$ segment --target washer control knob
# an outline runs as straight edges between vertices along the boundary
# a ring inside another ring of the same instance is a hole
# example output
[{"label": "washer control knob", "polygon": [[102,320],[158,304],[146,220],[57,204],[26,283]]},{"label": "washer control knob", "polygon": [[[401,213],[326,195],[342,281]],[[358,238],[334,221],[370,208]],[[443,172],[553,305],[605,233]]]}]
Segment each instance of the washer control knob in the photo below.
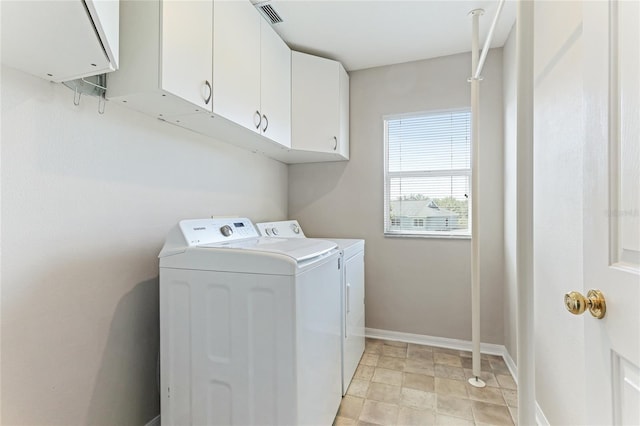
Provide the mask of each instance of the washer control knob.
[{"label": "washer control knob", "polygon": [[275,236],[276,236],[280,233],[279,232],[277,228],[273,227],[271,230],[272,234]]},{"label": "washer control knob", "polygon": [[299,234],[300,233],[300,229],[298,225],[294,223],[294,224],[291,225],[291,228],[295,234]]},{"label": "washer control knob", "polygon": [[271,236],[271,232],[269,228],[265,228],[264,230],[266,235],[269,236]]},{"label": "washer control knob", "polygon": [[220,228],[220,232],[221,232],[223,236],[228,237],[232,235],[233,234],[233,230],[231,226],[227,225],[225,225]]}]

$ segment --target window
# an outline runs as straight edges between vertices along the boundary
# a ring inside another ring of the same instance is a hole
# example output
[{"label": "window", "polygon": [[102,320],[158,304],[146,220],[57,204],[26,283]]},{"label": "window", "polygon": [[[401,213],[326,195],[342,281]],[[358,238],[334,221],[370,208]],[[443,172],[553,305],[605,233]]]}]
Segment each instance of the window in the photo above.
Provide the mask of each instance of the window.
[{"label": "window", "polygon": [[470,236],[470,191],[471,169],[470,110],[452,111],[385,117],[385,208],[384,227],[386,235],[433,236]]}]

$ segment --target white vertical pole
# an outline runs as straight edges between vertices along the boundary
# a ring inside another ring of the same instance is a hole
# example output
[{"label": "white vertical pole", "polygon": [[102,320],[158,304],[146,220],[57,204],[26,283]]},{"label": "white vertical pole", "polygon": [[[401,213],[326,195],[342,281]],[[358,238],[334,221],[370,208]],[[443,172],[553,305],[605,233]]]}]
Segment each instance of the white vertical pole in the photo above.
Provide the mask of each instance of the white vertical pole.
[{"label": "white vertical pole", "polygon": [[534,95],[533,91],[534,41],[534,0],[519,0],[517,11],[516,45],[517,109],[516,123],[517,131],[517,232],[516,254],[517,274],[517,295],[518,307],[517,314],[518,414],[518,425],[535,425],[535,383],[534,338],[533,247],[533,139]]},{"label": "white vertical pole", "polygon": [[479,78],[483,68],[493,37],[495,29],[504,5],[505,0],[499,0],[498,7],[490,28],[481,53],[479,61],[476,68],[473,71],[472,77]]},{"label": "white vertical pole", "polygon": [[485,383],[480,379],[481,367],[480,340],[480,279],[479,256],[480,252],[478,234],[479,236],[479,177],[480,173],[479,162],[479,79],[474,77],[478,66],[479,52],[479,18],[483,10],[477,9],[472,11],[472,68],[470,81],[471,85],[471,142],[472,164],[471,214],[472,234],[472,251],[471,255],[472,271],[471,283],[472,291],[472,372],[474,377],[469,379],[470,384],[477,387],[484,387]]}]

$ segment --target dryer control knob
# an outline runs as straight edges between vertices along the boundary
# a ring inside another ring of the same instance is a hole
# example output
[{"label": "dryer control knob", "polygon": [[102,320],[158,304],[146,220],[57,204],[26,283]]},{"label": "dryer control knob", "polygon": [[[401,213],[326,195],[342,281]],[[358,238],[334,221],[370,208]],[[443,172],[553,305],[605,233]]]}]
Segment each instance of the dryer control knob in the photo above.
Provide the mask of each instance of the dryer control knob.
[{"label": "dryer control knob", "polygon": [[276,236],[280,233],[279,232],[277,228],[273,227],[271,230],[272,234],[275,236]]},{"label": "dryer control knob", "polygon": [[300,229],[299,226],[294,223],[294,224],[291,225],[291,227],[293,231],[295,234],[299,234],[300,233]]},{"label": "dryer control knob", "polygon": [[230,225],[225,225],[220,228],[220,232],[221,232],[223,236],[228,237],[232,235],[233,234],[233,230]]},{"label": "dryer control knob", "polygon": [[271,232],[269,228],[265,228],[264,230],[266,235],[269,236],[271,236]]}]

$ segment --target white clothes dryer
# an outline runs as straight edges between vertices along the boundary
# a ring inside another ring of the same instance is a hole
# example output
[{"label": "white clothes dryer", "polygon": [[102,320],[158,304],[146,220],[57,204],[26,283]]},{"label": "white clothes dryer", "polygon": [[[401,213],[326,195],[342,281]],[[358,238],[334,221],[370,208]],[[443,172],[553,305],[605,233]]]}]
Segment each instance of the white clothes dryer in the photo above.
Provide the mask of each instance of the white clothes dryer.
[{"label": "white clothes dryer", "polygon": [[[342,340],[341,346],[342,372],[342,394],[345,394],[365,349],[365,305],[364,257],[365,241],[361,239],[339,239],[329,238],[325,240],[335,242],[338,246],[341,253],[343,267],[341,276],[342,284],[341,306]],[[299,223],[295,220],[257,223],[257,227],[262,235],[289,239],[306,237]]]},{"label": "white clothes dryer", "polygon": [[340,315],[341,282],[339,264],[340,255],[335,243],[323,240],[261,238],[249,218],[182,220],[169,234],[160,256],[161,418],[163,425],[332,425],[341,400],[340,353],[341,330]]}]

